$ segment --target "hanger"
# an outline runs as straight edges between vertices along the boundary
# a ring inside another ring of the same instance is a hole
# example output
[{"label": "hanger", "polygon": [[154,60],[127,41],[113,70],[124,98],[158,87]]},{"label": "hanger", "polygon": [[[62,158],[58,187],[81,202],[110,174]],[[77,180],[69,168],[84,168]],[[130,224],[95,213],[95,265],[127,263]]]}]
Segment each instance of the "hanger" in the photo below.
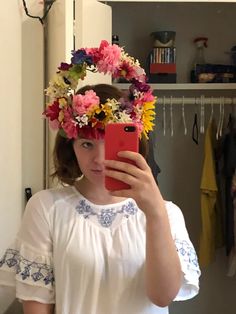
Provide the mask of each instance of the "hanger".
[{"label": "hanger", "polygon": [[200,133],[203,134],[204,134],[204,125],[205,123],[204,124],[205,120],[204,122],[205,118],[205,113],[204,98],[205,98],[204,95],[201,95],[200,100]]},{"label": "hanger", "polygon": [[194,120],[192,130],[192,139],[198,146],[198,139],[199,135],[198,122],[197,112],[196,105],[196,97],[195,99],[195,109]]},{"label": "hanger", "polygon": [[185,100],[183,95],[182,100],[182,116],[184,128],[184,135],[187,135],[187,130],[185,116]]},{"label": "hanger", "polygon": [[222,135],[223,124],[224,116],[224,98],[222,97],[220,97],[220,110],[219,119],[217,127],[216,137],[217,141]]},{"label": "hanger", "polygon": [[211,97],[211,115],[210,113],[209,123],[211,123],[213,119],[214,112],[213,105],[213,97]]},{"label": "hanger", "polygon": [[171,95],[170,100],[170,122],[171,134],[172,138],[174,134],[173,125],[173,100]]},{"label": "hanger", "polygon": [[218,123],[217,126],[216,138],[218,141],[219,137],[219,131],[220,127],[221,113],[221,97],[220,99],[220,103],[219,107],[220,105],[219,110],[220,110]]},{"label": "hanger", "polygon": [[222,135],[224,120],[224,111],[225,99],[223,96],[221,99],[222,101],[221,106],[222,104],[221,117],[221,123],[219,133],[220,138]]},{"label": "hanger", "polygon": [[165,137],[166,133],[166,109],[165,104],[166,106],[166,99],[164,95],[163,100],[163,134]]}]

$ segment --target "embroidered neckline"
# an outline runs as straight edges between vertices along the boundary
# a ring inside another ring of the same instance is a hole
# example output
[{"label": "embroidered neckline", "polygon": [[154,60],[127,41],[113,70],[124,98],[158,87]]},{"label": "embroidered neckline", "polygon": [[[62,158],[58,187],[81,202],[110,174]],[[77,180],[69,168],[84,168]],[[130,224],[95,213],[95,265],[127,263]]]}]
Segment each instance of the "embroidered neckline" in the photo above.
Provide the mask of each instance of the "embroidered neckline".
[{"label": "embroidered neckline", "polygon": [[[84,198],[82,198],[76,207],[76,211],[86,219],[90,219],[92,217],[96,218],[97,221],[100,226],[107,228],[111,227],[118,215],[122,215],[122,217],[129,218],[130,215],[134,215],[136,214],[138,210],[136,205],[131,199],[120,203],[102,206],[103,205],[95,205],[94,207],[89,204],[91,203]],[[100,207],[100,210],[95,210],[96,207]],[[117,205],[115,210],[114,205]],[[118,205],[122,203],[125,203],[122,205]]]},{"label": "embroidered neckline", "polygon": [[136,202],[131,198],[127,198],[118,202],[114,203],[106,204],[97,204],[92,201],[91,201],[84,196],[76,187],[74,184],[73,186],[71,186],[73,190],[80,198],[85,200],[90,206],[99,210],[102,208],[111,208],[123,205],[123,204],[127,204],[128,200],[134,203]]}]

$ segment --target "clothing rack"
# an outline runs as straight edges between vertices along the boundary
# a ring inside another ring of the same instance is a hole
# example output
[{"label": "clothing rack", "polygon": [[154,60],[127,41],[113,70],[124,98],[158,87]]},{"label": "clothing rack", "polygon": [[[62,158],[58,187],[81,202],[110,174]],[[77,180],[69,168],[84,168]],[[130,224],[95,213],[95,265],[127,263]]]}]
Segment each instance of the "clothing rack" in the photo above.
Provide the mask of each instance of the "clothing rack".
[{"label": "clothing rack", "polygon": [[157,104],[160,105],[165,105],[163,104],[170,105],[170,104],[177,105],[181,105],[185,104],[192,105],[236,105],[236,97],[207,97],[203,96],[197,97],[187,97],[183,96],[183,97],[162,96],[157,98]]}]

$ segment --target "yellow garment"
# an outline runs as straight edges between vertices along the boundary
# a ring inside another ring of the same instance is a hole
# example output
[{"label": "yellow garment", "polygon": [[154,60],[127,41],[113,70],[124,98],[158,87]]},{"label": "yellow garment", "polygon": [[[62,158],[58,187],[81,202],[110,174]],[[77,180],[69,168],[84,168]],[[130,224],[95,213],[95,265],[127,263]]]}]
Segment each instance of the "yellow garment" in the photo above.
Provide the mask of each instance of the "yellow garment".
[{"label": "yellow garment", "polygon": [[202,229],[200,238],[199,257],[200,266],[207,266],[214,258],[215,253],[215,249],[218,245],[216,242],[216,236],[218,232],[217,227],[218,223],[218,219],[216,210],[217,192],[218,190],[216,180],[215,169],[215,165],[213,152],[212,137],[212,130],[213,128],[212,123],[209,123],[206,133],[205,140],[205,152],[201,183],[200,190],[201,188],[201,207]]}]

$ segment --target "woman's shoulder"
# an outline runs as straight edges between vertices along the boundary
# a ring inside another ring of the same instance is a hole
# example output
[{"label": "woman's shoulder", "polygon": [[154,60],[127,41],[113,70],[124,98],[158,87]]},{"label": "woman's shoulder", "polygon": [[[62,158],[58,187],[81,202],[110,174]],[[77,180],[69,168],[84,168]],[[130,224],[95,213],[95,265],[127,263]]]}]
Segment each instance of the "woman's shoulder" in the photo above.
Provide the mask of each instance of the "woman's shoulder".
[{"label": "woman's shoulder", "polygon": [[32,195],[31,199],[34,200],[34,199],[36,200],[40,199],[41,200],[45,199],[50,198],[55,201],[72,197],[76,194],[75,190],[73,186],[61,186],[57,187],[41,190]]},{"label": "woman's shoulder", "polygon": [[55,206],[58,202],[67,202],[76,197],[77,196],[78,197],[75,190],[73,186],[62,186],[58,187],[41,190],[32,195],[32,196],[27,203],[26,208],[36,208],[34,207],[41,208],[46,208],[48,209]]}]

